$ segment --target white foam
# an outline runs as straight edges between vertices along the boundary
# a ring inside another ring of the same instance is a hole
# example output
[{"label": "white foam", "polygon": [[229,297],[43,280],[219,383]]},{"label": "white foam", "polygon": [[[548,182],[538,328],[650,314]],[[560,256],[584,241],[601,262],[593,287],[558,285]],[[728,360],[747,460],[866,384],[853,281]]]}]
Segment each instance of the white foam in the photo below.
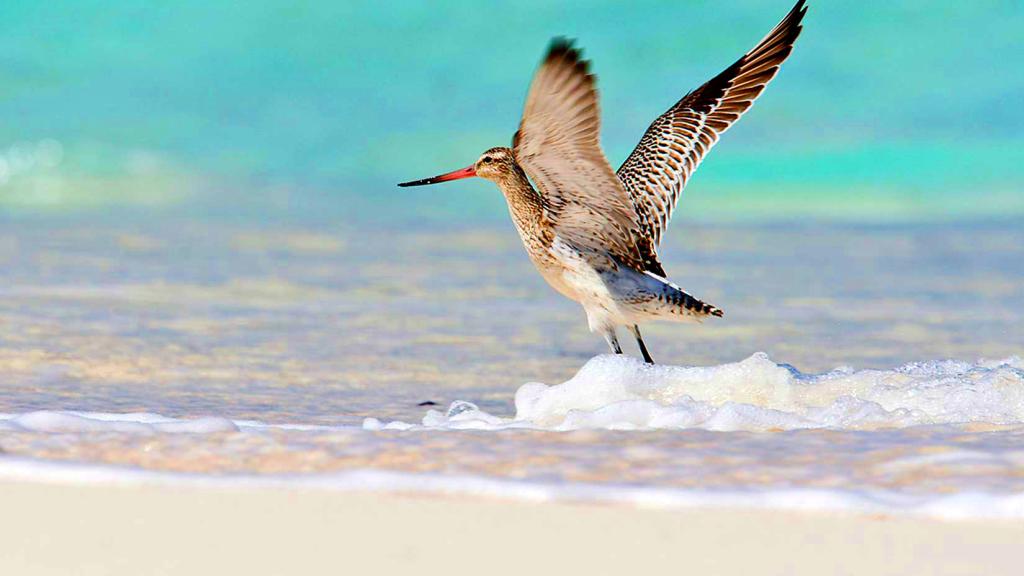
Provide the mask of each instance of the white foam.
[{"label": "white foam", "polygon": [[912,494],[882,490],[861,491],[810,489],[716,490],[690,489],[669,489],[657,487],[526,481],[476,476],[407,473],[375,470],[359,470],[314,474],[252,474],[212,475],[172,472],[159,472],[116,466],[43,461],[17,458],[0,458],[0,481],[41,482],[60,485],[105,485],[128,486],[161,485],[222,489],[248,488],[324,490],[346,492],[394,492],[496,498],[538,503],[560,501],[620,504],[659,509],[719,508],[770,509],[815,512],[889,513],[957,520],[1024,518],[1024,493],[997,494],[982,492],[961,492],[954,494]]},{"label": "white foam", "polygon": [[[0,432],[21,433],[2,440],[10,453],[79,455],[65,448],[77,435],[108,448],[100,456],[139,451],[138,435],[174,434],[174,438],[144,439],[157,448],[146,456],[147,466],[205,455],[210,462],[258,460],[283,453],[295,471],[334,457],[340,464],[354,461],[352,456],[417,453],[420,459],[379,457],[381,462],[407,462],[405,472],[360,469],[318,474],[259,474],[244,466],[236,473],[181,474],[115,466],[62,463],[0,455],[0,479],[76,483],[149,483],[424,492],[530,500],[584,500],[658,507],[740,507],[906,513],[951,518],[1024,518],[1024,454],[1016,440],[1024,429],[1024,363],[1018,358],[973,363],[945,361],[915,363],[888,370],[839,369],[810,376],[757,353],[744,361],[712,367],[649,366],[625,356],[601,356],[590,360],[570,381],[557,385],[526,383],[515,393],[515,417],[498,417],[469,402],[455,401],[446,412],[429,410],[419,423],[364,421],[364,430],[416,430],[416,434],[370,434],[351,427],[233,421],[224,418],[178,419],[147,413],[40,412],[0,415]],[[548,434],[458,435],[431,433],[436,430],[503,430],[513,428],[552,430],[698,429],[732,431],[802,430],[786,434],[640,434],[624,442],[621,435],[605,433]],[[207,434],[238,431],[242,436],[208,438]],[[501,442],[500,466],[494,459],[495,442]],[[998,428],[956,426],[981,423],[1003,425]],[[434,458],[445,464],[443,474],[424,473],[438,469]],[[821,452],[838,438],[841,449]]]},{"label": "white foam", "polygon": [[121,414],[61,411],[36,411],[22,414],[8,414],[0,415],[0,431],[41,432],[58,433],[107,432],[137,434],[177,433],[182,434],[204,434],[218,432],[239,431],[238,425],[229,419],[217,417],[208,417],[192,419],[176,419],[149,413],[131,413]]},{"label": "white foam", "polygon": [[[594,429],[674,429],[697,428],[720,431],[757,431],[813,428],[872,429],[918,425],[975,423],[1024,424],[1024,362],[1018,356],[999,361],[936,361],[913,363],[889,370],[855,370],[844,367],[819,375],[803,374],[791,367],[773,362],[765,353],[758,353],[740,362],[708,367],[651,366],[626,356],[601,355],[590,360],[571,380],[553,386],[537,383],[523,384],[515,394],[516,415],[513,419],[500,418],[457,400],[446,413],[430,410],[419,426],[437,429],[478,429],[531,428],[559,430]],[[370,419],[363,426],[369,429],[410,429],[418,426],[400,422],[384,423]]]}]

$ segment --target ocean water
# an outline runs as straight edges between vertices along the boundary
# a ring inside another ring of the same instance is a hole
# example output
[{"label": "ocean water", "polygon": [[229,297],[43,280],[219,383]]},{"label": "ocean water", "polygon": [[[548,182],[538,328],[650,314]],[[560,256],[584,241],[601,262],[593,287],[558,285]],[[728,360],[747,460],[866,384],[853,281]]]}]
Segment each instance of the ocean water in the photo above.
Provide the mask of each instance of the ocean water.
[{"label": "ocean water", "polygon": [[[505,217],[496,194],[396,193],[392,184],[468,165],[489,147],[508,144],[517,126],[529,79],[552,36],[575,37],[593,62],[602,96],[603,142],[614,165],[624,160],[650,122],[679,98],[725,68],[762,38],[792,7],[791,0],[733,0],[726,9],[713,1],[620,3],[522,0],[474,3],[395,1],[385,9],[370,1],[183,0],[161,7],[133,1],[6,1],[0,23],[0,116],[0,212],[24,215],[92,215],[127,209],[149,215],[166,212],[271,218],[282,214],[333,221],[392,221],[397,217],[443,223],[468,216],[496,223]],[[810,1],[804,31],[791,58],[749,114],[724,137],[688,189],[688,213],[708,222],[820,218],[848,221],[931,221],[1024,216],[1022,141],[1024,74],[1019,66],[1024,9],[1018,0],[960,2],[866,0],[857,2]],[[471,184],[449,190],[485,190]]]},{"label": "ocean water", "polygon": [[604,341],[588,332],[582,309],[552,292],[534,272],[509,224],[435,227],[276,226],[190,221],[91,223],[10,222],[0,235],[0,258],[8,279],[0,291],[0,450],[0,477],[70,482],[172,482],[470,494],[510,498],[586,500],[656,506],[753,506],[916,513],[952,517],[1024,516],[1024,453],[1019,447],[1024,428],[1024,232],[1006,224],[850,225],[691,225],[672,231],[662,252],[671,278],[727,311],[725,317],[699,325],[651,324],[644,333],[659,366],[605,354]]},{"label": "ocean water", "polygon": [[163,482],[472,494],[533,500],[574,499],[660,506],[729,505],[919,513],[946,516],[1024,516],[1022,375],[1024,351],[1024,179],[1021,44],[1024,10],[1017,0],[812,2],[796,51],[750,113],[725,135],[689,183],[661,253],[672,280],[726,312],[700,326],[653,324],[642,329],[659,367],[607,356],[603,339],[588,333],[582,309],[548,289],[525,257],[499,194],[485,181],[399,191],[393,184],[467,165],[484,149],[510,142],[533,69],[554,35],[578,38],[600,79],[604,147],[617,166],[657,114],[742,55],[790,9],[791,1],[587,2],[432,2],[182,0],[166,6],[132,2],[6,1],[0,27],[0,478],[63,482]]}]

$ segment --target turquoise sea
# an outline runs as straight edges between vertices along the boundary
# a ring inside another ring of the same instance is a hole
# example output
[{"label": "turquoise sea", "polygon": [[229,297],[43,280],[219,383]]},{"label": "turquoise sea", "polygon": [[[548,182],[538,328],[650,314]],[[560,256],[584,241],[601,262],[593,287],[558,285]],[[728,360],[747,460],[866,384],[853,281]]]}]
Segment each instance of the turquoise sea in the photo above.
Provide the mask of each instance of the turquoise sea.
[{"label": "turquoise sea", "polygon": [[[341,222],[468,218],[496,222],[505,218],[502,198],[482,182],[452,184],[445,189],[398,191],[393,183],[466,165],[489,147],[508,143],[515,129],[530,76],[552,36],[573,36],[593,59],[603,96],[604,142],[613,165],[623,160],[653,117],[744,53],[790,9],[788,0],[593,2],[367,2],[193,1],[155,7],[151,2],[8,1],[0,11],[0,159],[0,209],[16,217],[68,214],[89,218],[125,208],[149,216],[173,213],[219,217],[326,219]],[[865,2],[813,1],[795,54],[750,114],[725,137],[691,183],[681,212],[685,221],[803,220],[807,218],[877,222],[1020,217],[1024,212],[1024,127],[1023,8],[1016,0]],[[43,144],[41,162],[31,153]]]}]

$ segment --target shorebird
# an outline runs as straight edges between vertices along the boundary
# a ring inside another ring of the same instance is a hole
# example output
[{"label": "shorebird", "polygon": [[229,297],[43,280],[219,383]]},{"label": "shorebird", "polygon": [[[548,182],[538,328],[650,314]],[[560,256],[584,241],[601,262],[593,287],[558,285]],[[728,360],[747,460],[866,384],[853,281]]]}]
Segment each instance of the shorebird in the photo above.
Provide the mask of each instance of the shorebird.
[{"label": "shorebird", "polygon": [[505,196],[513,221],[530,258],[544,279],[557,291],[584,306],[590,330],[603,335],[614,354],[622,354],[615,330],[622,325],[631,331],[647,364],[654,362],[639,332],[639,323],[655,320],[700,321],[709,316],[723,316],[721,309],[695,298],[668,280],[658,256],[658,246],[682,190],[701,161],[723,133],[753,104],[790,54],[806,11],[805,0],[799,0],[785,18],[755,47],[722,72],[682,98],[649,126],[642,138],[616,174],[600,148],[598,95],[589,65],[569,40],[554,39],[530,86],[521,121],[511,146],[487,149],[472,166],[434,177],[402,183],[398,186],[420,186],[476,176],[495,182]]}]

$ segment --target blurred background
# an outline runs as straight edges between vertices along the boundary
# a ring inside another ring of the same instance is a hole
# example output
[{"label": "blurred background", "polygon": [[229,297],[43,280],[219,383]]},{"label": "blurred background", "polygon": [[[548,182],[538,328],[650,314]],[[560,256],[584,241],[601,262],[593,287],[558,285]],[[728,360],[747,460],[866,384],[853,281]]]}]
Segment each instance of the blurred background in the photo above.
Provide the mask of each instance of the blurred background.
[{"label": "blurred background", "polygon": [[[516,128],[528,81],[552,36],[574,36],[593,61],[603,98],[603,142],[616,168],[657,114],[750,49],[791,8],[789,0],[589,2],[423,2],[182,0],[174,3],[10,0],[0,10],[0,208],[4,218],[108,218],[123,215],[375,222],[466,220],[504,221],[503,200],[488,182],[470,181],[432,189],[398,190],[394,183],[465,166],[487,147],[508,144]],[[794,54],[748,116],[726,135],[687,190],[682,219],[713,222],[817,219],[862,222],[929,222],[956,219],[1013,219],[1024,215],[1024,66],[1024,6],[1017,0],[862,2],[814,0]]]}]

